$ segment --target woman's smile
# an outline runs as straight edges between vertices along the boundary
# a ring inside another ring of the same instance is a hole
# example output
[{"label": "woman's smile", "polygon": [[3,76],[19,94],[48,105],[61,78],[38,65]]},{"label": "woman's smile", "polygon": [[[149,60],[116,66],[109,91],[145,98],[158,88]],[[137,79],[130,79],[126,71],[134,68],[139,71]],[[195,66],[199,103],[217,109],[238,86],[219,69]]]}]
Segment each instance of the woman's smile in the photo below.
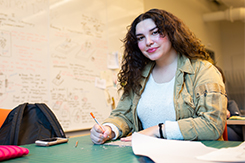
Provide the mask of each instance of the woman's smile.
[{"label": "woman's smile", "polygon": [[153,53],[159,48],[150,48],[146,50],[148,53]]}]

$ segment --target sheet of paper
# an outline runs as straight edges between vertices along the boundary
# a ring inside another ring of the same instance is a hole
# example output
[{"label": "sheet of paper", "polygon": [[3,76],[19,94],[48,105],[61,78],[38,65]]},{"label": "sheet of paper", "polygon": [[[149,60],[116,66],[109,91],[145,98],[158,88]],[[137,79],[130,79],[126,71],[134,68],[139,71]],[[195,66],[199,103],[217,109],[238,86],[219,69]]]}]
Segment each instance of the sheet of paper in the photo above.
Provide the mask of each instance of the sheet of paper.
[{"label": "sheet of paper", "polygon": [[95,79],[95,87],[97,87],[102,89],[106,89],[106,80],[105,79],[101,79],[97,77]]},{"label": "sheet of paper", "polygon": [[209,153],[198,157],[197,158],[201,160],[214,161],[231,162],[245,162],[245,142],[243,142],[243,143],[236,147],[224,148],[222,148],[220,149]]},{"label": "sheet of paper", "polygon": [[106,71],[101,71],[100,73],[100,77],[101,79],[105,79],[106,81],[106,87],[110,87],[113,86],[112,71],[110,70],[104,70]]},{"label": "sheet of paper", "polygon": [[186,162],[190,163],[194,162],[195,163],[209,162],[211,161],[198,160],[195,156],[199,156],[215,151],[219,150],[218,149],[209,147],[207,147],[203,144],[200,142],[191,141],[169,140],[156,138],[144,135],[138,133],[134,133],[132,136],[132,146],[134,154],[146,156],[150,158],[155,162],[159,163],[160,162]]},{"label": "sheet of paper", "polygon": [[119,68],[118,53],[119,52],[112,52],[114,53],[109,53],[107,56],[107,67],[110,69],[118,69]]}]

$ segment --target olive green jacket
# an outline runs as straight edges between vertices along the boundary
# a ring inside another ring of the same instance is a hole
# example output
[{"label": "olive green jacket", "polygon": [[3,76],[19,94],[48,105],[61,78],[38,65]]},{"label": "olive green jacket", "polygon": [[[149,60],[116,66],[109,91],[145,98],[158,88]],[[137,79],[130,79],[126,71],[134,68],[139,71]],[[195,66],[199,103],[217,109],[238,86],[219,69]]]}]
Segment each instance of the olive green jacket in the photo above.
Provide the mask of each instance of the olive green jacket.
[{"label": "olive green jacket", "polygon": [[[199,60],[189,60],[187,57],[179,55],[175,80],[174,91],[174,105],[176,113],[176,118],[181,132],[185,140],[216,140],[222,136],[226,121],[227,100],[224,83],[223,83],[221,74],[219,72],[212,64],[207,61]],[[115,110],[112,111],[110,116],[103,123],[111,123],[118,127],[121,132],[120,137],[126,136],[130,133],[142,130],[142,125],[137,115],[136,108],[140,98],[141,97],[132,91],[128,96],[122,96]],[[142,74],[143,79],[141,82],[141,86],[140,94],[142,94],[151,72],[155,64],[154,62],[147,64]]]}]

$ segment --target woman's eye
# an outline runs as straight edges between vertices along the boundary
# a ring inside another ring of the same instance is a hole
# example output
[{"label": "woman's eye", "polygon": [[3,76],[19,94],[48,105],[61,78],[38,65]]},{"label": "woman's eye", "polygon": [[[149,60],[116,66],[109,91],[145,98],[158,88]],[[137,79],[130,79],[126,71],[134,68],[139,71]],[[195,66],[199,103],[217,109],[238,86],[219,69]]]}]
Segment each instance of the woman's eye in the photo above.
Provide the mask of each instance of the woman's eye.
[{"label": "woman's eye", "polygon": [[156,31],[155,31],[151,34],[156,35],[160,32]]},{"label": "woman's eye", "polygon": [[145,37],[141,36],[139,37],[137,37],[137,41],[140,41]]}]

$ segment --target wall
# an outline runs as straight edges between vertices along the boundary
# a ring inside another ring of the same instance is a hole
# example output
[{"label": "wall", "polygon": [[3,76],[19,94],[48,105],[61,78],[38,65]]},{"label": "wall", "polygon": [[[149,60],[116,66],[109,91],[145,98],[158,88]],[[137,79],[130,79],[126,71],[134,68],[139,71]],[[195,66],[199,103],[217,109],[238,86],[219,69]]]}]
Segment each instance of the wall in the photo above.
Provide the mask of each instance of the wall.
[{"label": "wall", "polygon": [[222,21],[221,24],[221,30],[222,56],[223,65],[225,65],[223,68],[226,79],[226,85],[227,91],[229,98],[234,100],[237,102],[238,106],[241,110],[242,114],[245,114],[245,59],[245,23],[241,21],[236,21],[232,22],[226,21]]}]

